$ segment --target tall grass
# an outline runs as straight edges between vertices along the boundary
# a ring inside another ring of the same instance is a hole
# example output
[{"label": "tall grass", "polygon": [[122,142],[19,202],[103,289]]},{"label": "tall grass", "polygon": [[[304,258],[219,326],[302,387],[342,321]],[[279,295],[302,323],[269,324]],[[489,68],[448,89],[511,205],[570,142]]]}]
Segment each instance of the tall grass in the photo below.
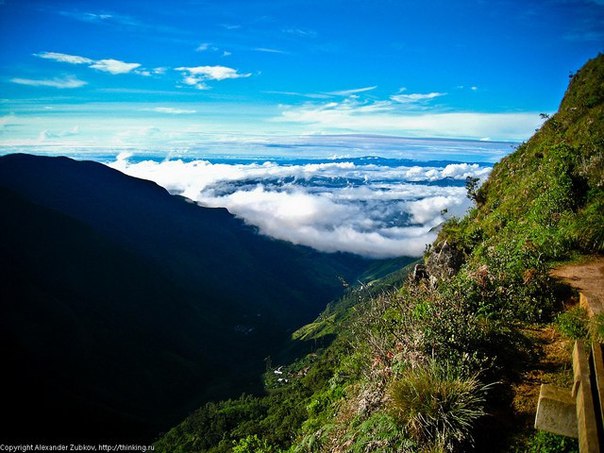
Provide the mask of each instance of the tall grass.
[{"label": "tall grass", "polygon": [[488,386],[483,385],[476,376],[466,377],[461,376],[457,368],[430,361],[427,365],[406,370],[401,377],[391,385],[389,393],[392,414],[399,423],[405,427],[411,437],[431,451],[455,451],[461,446],[473,443],[472,431],[474,422],[485,414],[485,396]]}]

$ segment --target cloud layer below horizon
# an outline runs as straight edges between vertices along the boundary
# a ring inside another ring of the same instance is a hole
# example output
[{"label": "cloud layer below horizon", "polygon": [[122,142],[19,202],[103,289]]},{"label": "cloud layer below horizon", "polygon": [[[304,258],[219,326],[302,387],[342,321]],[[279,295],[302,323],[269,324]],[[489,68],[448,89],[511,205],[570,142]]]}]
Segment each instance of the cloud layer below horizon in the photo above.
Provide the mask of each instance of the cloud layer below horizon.
[{"label": "cloud layer below horizon", "polygon": [[132,176],[155,181],[172,193],[183,195],[206,207],[224,207],[247,223],[258,228],[260,233],[274,238],[312,247],[323,252],[349,252],[372,258],[384,258],[402,256],[421,256],[425,246],[435,238],[434,228],[451,215],[462,215],[469,206],[463,183],[467,176],[484,178],[490,173],[490,167],[477,164],[457,163],[439,167],[422,164],[414,165],[354,160],[320,161],[313,163],[299,161],[254,163],[169,160],[160,161],[148,160],[134,162],[129,154],[121,154],[110,166]]}]

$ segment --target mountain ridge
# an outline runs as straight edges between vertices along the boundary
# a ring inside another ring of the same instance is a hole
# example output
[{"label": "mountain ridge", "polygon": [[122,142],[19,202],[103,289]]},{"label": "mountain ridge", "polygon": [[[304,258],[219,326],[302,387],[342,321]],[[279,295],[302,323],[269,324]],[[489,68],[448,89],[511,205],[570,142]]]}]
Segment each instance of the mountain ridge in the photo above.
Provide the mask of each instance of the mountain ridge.
[{"label": "mountain ridge", "polygon": [[261,236],[223,209],[202,208],[170,193],[152,182],[132,178],[98,163],[24,155],[0,156],[0,198],[4,213],[0,225],[0,250],[2,254],[2,301],[0,305],[1,347],[10,373],[3,375],[3,395],[13,419],[2,432],[2,440],[139,440],[147,442],[202,402],[258,388],[265,356],[279,353],[291,331],[316,315],[342,288],[340,278],[354,281],[374,262],[342,254],[328,255]]}]

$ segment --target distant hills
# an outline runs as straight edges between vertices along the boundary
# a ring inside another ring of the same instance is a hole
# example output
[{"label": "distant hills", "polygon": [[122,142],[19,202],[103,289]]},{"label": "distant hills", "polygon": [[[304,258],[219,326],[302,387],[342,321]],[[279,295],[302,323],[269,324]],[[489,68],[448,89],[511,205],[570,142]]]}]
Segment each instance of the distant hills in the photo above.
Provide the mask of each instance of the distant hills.
[{"label": "distant hills", "polygon": [[[1,396],[8,421],[0,432],[0,440],[150,440],[206,400],[257,390],[264,357],[280,352],[292,331],[315,317],[329,301],[343,292],[342,281],[355,281],[368,269],[391,269],[392,261],[375,263],[352,255],[327,254],[263,237],[224,210],[202,208],[183,198],[173,196],[154,183],[130,177],[98,163],[25,155],[0,156],[0,251],[1,255],[0,352],[3,358]],[[400,266],[410,260],[393,261]]]}]

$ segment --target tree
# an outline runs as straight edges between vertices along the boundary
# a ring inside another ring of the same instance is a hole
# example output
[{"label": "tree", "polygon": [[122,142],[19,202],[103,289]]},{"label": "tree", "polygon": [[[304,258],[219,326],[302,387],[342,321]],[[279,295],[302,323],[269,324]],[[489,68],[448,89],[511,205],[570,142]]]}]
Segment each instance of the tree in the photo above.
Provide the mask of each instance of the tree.
[{"label": "tree", "polygon": [[480,190],[479,183],[480,179],[476,177],[468,176],[465,181],[465,186],[467,193],[466,192],[467,197],[473,201],[478,205],[482,204],[484,201],[484,196]]}]

